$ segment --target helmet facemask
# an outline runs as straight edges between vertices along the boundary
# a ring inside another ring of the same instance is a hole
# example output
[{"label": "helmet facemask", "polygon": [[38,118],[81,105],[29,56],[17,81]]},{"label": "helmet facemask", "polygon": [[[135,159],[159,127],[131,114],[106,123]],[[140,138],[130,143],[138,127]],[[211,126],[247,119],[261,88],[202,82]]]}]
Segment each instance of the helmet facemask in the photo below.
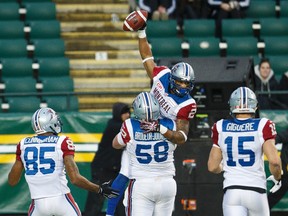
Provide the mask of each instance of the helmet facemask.
[{"label": "helmet facemask", "polygon": [[[195,77],[193,68],[188,64],[183,62],[180,62],[172,67],[171,71],[170,82],[170,88],[177,96],[182,97],[183,97],[188,94],[193,90]],[[184,87],[179,83],[176,82],[186,82],[189,84]]]}]

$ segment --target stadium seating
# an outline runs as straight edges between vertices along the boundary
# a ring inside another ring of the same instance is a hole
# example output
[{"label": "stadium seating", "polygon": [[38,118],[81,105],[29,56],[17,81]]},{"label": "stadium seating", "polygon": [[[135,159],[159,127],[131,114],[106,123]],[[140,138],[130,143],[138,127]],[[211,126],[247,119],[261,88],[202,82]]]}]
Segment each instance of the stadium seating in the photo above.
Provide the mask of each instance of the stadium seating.
[{"label": "stadium seating", "polygon": [[259,54],[259,50],[257,44],[258,44],[258,40],[256,38],[252,37],[225,37],[225,40],[227,44],[226,55],[229,56],[256,56]]},{"label": "stadium seating", "polygon": [[1,0],[0,5],[0,20],[6,21],[11,20],[19,20],[20,18],[19,10],[20,6],[19,6],[18,2],[7,1],[3,2]]},{"label": "stadium seating", "polygon": [[288,56],[288,35],[286,36],[280,36],[262,37],[262,38],[265,44],[265,56],[276,55],[284,55]]},{"label": "stadium seating", "polygon": [[42,92],[73,92],[74,88],[74,84],[73,79],[69,76],[59,76],[55,77],[41,77],[40,76],[39,81],[40,79],[43,85]]},{"label": "stadium seating", "polygon": [[211,19],[203,19],[199,20],[195,19],[188,19],[184,20],[183,28],[184,30],[184,37],[210,37],[215,35],[215,21]]},{"label": "stadium seating", "polygon": [[150,38],[169,37],[177,37],[177,32],[178,34],[177,28],[177,24],[176,20],[169,19],[171,20],[161,21],[156,21],[148,20],[147,22],[147,26],[146,33],[149,39]]},{"label": "stadium seating", "polygon": [[182,39],[178,38],[152,38],[154,39],[149,39],[149,43],[150,43],[153,54],[155,58],[166,57],[182,57],[182,50],[181,46],[182,42]]},{"label": "stadium seating", "polygon": [[29,39],[45,39],[60,38],[61,29],[60,24],[61,23],[57,20],[38,20],[36,21],[30,21],[26,22],[26,25],[31,28],[30,29],[29,35]]},{"label": "stadium seating", "polygon": [[27,41],[24,39],[3,39],[1,40],[0,41],[0,58],[9,58],[27,57]]},{"label": "stadium seating", "polygon": [[33,55],[34,58],[45,57],[64,57],[65,53],[65,47],[64,40],[60,38],[56,38],[58,39],[33,39],[30,41],[32,44],[34,48]]},{"label": "stadium seating", "polygon": [[2,67],[1,73],[2,77],[33,77],[33,73],[32,64],[33,63],[32,59],[28,58],[8,58],[4,59],[1,59],[1,63]]},{"label": "stadium seating", "polygon": [[31,112],[31,113],[35,112],[35,110],[39,109],[41,103],[39,98],[35,96],[28,96],[24,97],[9,97],[8,96],[7,101],[9,105],[9,110],[8,108],[7,112]]},{"label": "stadium seating", "polygon": [[44,96],[43,99],[47,105],[49,107],[50,107],[58,112],[73,111],[79,111],[79,102],[77,97],[73,95],[69,95],[71,96]]},{"label": "stadium seating", "polygon": [[25,38],[24,25],[24,24],[22,21],[18,20],[9,20],[5,21],[1,20],[0,23],[0,39],[11,39],[15,38],[16,39],[23,38],[21,39]]},{"label": "stadium seating", "polygon": [[272,68],[274,72],[276,77],[279,79],[280,79],[283,73],[288,71],[288,63],[287,58],[288,60],[288,55],[284,56],[266,56],[268,57]]},{"label": "stadium seating", "polygon": [[280,3],[280,17],[288,17],[288,1],[286,0],[281,0]]},{"label": "stadium seating", "polygon": [[246,11],[246,17],[249,18],[257,18],[272,17],[276,17],[276,1],[259,0],[257,1],[254,0],[250,1],[250,4]]},{"label": "stadium seating", "polygon": [[25,3],[38,2],[51,2],[51,0],[19,0],[22,2],[20,3]]},{"label": "stadium seating", "polygon": [[65,76],[69,76],[70,68],[69,63],[69,59],[65,57],[61,57],[55,58],[57,57],[53,58],[39,58],[37,59],[39,66],[38,72],[40,77],[45,77],[52,76],[50,77]]},{"label": "stadium seating", "polygon": [[284,18],[260,18],[259,21],[261,26],[260,35],[261,37],[266,36],[288,36],[288,17]]},{"label": "stadium seating", "polygon": [[255,23],[255,19],[251,18],[252,19],[247,18],[245,19],[223,19],[222,22],[222,37],[234,37],[232,36],[239,37],[252,37],[257,34],[256,33],[257,29],[253,28],[253,24]]},{"label": "stadium seating", "polygon": [[18,77],[12,78],[11,77],[3,79],[5,86],[4,92],[7,93],[35,93],[37,92],[36,87],[36,80],[32,77]]},{"label": "stadium seating", "polygon": [[50,1],[51,2],[26,2],[22,3],[22,6],[26,9],[25,18],[26,21],[37,20],[55,20],[56,18],[56,5],[54,2]]},{"label": "stadium seating", "polygon": [[202,56],[200,57],[209,56],[220,56],[219,39],[214,37],[201,37],[199,38],[193,37],[191,38],[187,38],[187,40],[189,44],[189,57]]}]

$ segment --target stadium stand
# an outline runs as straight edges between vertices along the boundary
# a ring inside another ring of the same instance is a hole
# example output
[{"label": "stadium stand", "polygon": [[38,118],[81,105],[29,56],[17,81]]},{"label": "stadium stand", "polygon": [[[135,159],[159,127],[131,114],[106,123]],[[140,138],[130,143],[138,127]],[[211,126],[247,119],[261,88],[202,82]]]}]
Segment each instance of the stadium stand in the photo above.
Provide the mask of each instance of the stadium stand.
[{"label": "stadium stand", "polygon": [[284,55],[288,56],[288,35],[286,36],[281,36],[261,37],[263,40],[265,44],[265,56],[276,55]]},{"label": "stadium stand", "polygon": [[224,39],[227,44],[227,48],[226,52],[227,56],[258,56],[259,54],[259,50],[258,45],[257,47],[258,42],[257,38],[253,37],[225,37]]},{"label": "stadium stand", "polygon": [[27,31],[27,37],[30,39],[43,39],[60,38],[61,29],[60,22],[57,20],[34,20],[32,21],[27,21],[25,22]]},{"label": "stadium stand", "polygon": [[65,44],[63,39],[59,38],[55,39],[34,39],[30,40],[31,46],[33,46],[31,55],[35,58],[48,57],[64,57],[65,55]]},{"label": "stadium stand", "polygon": [[185,19],[184,22],[183,27],[184,37],[210,37],[214,36],[215,32],[215,21],[212,19],[201,19],[201,21],[200,21],[196,19]]},{"label": "stadium stand", "polygon": [[4,39],[0,40],[0,58],[14,58],[23,57],[27,57],[28,53],[27,48],[27,42],[24,38],[22,39]]},{"label": "stadium stand", "polygon": [[272,0],[273,1],[262,0],[258,0],[256,1],[254,0],[250,1],[250,4],[247,10],[246,11],[246,18],[258,18],[269,17],[274,18],[272,17],[277,17],[277,12],[278,8],[276,4],[276,1]]},{"label": "stadium stand", "polygon": [[260,37],[271,36],[288,36],[288,17],[284,17],[286,18],[260,18],[259,21],[261,28],[260,33]]},{"label": "stadium stand", "polygon": [[288,17],[288,1],[284,0],[280,0],[280,17]]},{"label": "stadium stand", "polygon": [[25,27],[24,22],[23,22],[19,20],[5,20],[7,21],[1,20],[0,23],[0,39],[21,39],[25,38],[24,25]]},{"label": "stadium stand", "polygon": [[24,18],[25,21],[38,20],[55,20],[56,18],[56,5],[54,2],[50,1],[43,1],[39,2],[33,1],[34,2],[27,1],[23,1],[22,0],[21,5],[24,10],[23,14]]},{"label": "stadium stand", "polygon": [[15,1],[1,1],[0,4],[0,20],[2,21],[15,20],[19,20],[20,18],[20,12],[19,14],[20,5]]},{"label": "stadium stand", "polygon": [[[150,43],[153,54],[155,58],[168,57],[182,57],[182,53],[183,51],[181,46],[183,41],[181,38],[169,38],[163,37],[161,38],[153,38],[149,39],[149,43]],[[161,46],[158,45],[161,44]]]},{"label": "stadium stand", "polygon": [[257,30],[258,32],[260,27],[257,23],[256,19],[252,18],[247,18],[245,19],[223,19],[222,22],[222,37],[234,37],[232,36],[239,37],[252,37],[257,35]]},{"label": "stadium stand", "polygon": [[191,38],[186,38],[189,44],[189,57],[198,56],[198,57],[213,56],[221,56],[220,49],[220,42],[219,38],[211,37],[189,37]]},{"label": "stadium stand", "polygon": [[146,34],[147,34],[149,38],[159,38],[163,37],[164,34],[166,38],[170,37],[177,37],[178,33],[177,25],[177,21],[175,20],[156,21],[148,20],[147,25]]},{"label": "stadium stand", "polygon": [[33,71],[32,64],[33,66],[33,60],[29,58],[24,58],[26,57],[22,58],[2,58],[1,61],[1,79],[4,77],[32,77],[34,76]]}]

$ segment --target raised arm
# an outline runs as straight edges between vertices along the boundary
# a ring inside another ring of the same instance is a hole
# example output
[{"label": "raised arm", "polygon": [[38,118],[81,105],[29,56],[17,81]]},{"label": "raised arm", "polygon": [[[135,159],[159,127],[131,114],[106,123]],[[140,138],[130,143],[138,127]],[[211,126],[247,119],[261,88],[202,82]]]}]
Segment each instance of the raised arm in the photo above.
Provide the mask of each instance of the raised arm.
[{"label": "raised arm", "polygon": [[154,60],[150,46],[147,40],[145,29],[143,30],[139,30],[138,33],[139,41],[138,39],[139,50],[142,60],[143,64],[148,76],[149,76],[151,80],[153,77],[153,69],[156,65],[154,61]]}]

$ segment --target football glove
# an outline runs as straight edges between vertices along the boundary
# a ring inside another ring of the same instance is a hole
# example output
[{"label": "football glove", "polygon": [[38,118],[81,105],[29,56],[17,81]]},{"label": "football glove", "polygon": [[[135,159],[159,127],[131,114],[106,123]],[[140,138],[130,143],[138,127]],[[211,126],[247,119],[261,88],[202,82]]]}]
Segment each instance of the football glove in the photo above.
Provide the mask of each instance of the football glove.
[{"label": "football glove", "polygon": [[270,190],[271,193],[275,193],[277,191],[281,188],[282,184],[281,180],[276,180],[273,175],[270,175],[267,179],[267,181],[273,181],[274,183],[274,185]]},{"label": "football glove", "polygon": [[160,123],[156,120],[154,121],[141,121],[140,126],[141,129],[145,131],[145,133],[154,132],[159,132],[160,130]]},{"label": "football glove", "polygon": [[109,198],[114,198],[118,196],[119,196],[119,191],[112,188],[111,187],[112,182],[110,179],[110,181],[102,183],[100,187],[99,186],[99,190],[98,193],[106,198],[111,199]]}]

